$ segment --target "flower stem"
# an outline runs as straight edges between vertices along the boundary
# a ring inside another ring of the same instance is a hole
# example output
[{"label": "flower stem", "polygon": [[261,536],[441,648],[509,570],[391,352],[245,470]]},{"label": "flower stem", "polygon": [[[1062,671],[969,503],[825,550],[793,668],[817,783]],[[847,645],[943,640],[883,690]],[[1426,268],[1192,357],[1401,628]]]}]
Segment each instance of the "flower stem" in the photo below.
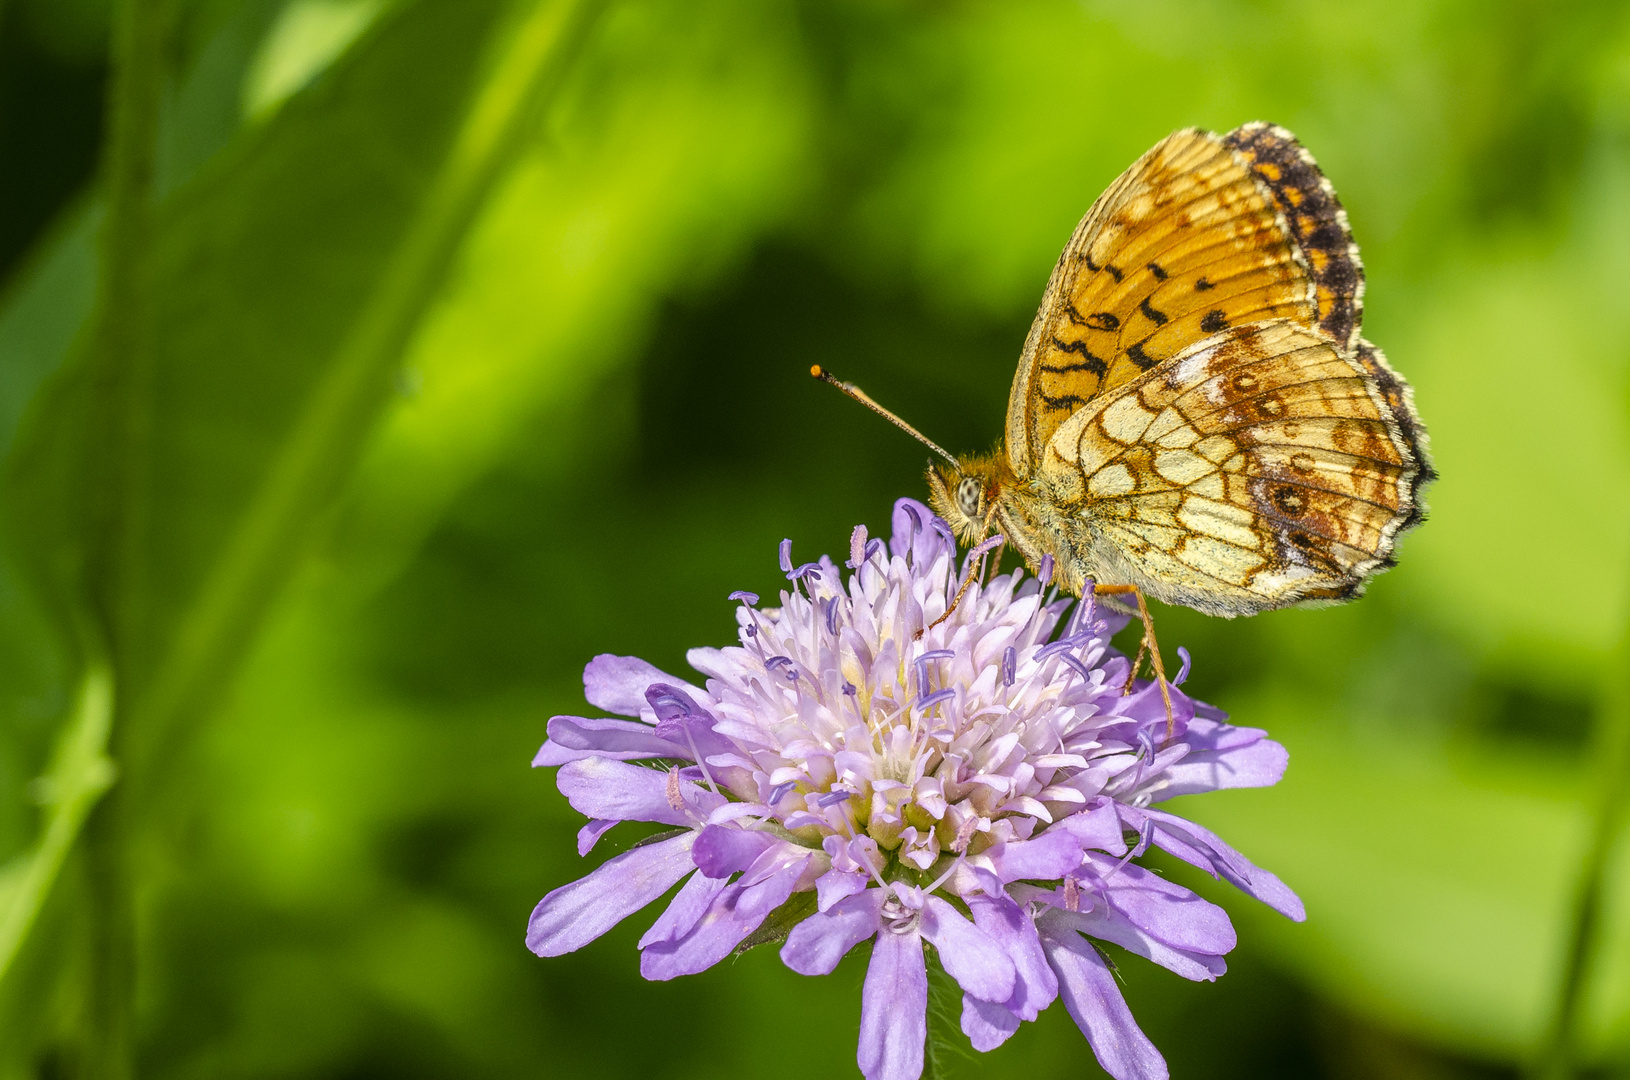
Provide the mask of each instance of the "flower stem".
[{"label": "flower stem", "polygon": [[1619,651],[1598,716],[1595,759],[1603,763],[1599,793],[1590,841],[1584,857],[1569,927],[1564,963],[1550,1026],[1530,1074],[1537,1080],[1567,1080],[1577,1074],[1582,1030],[1581,1009],[1595,951],[1600,941],[1602,905],[1608,860],[1623,821],[1626,804],[1630,797],[1630,662],[1630,631]]}]

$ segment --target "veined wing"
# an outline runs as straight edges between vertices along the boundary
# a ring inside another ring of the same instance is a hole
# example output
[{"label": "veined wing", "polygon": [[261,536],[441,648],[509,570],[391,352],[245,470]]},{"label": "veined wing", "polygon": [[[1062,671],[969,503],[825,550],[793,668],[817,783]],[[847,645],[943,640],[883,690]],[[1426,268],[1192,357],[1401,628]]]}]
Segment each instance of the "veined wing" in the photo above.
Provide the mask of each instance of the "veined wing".
[{"label": "veined wing", "polygon": [[1416,484],[1426,465],[1375,377],[1320,332],[1282,318],[1223,331],[1080,410],[1056,430],[1039,465],[1039,475],[1091,534],[1100,559],[1157,598],[1217,614],[1243,614],[1305,601],[1347,599],[1359,594],[1367,577],[1389,564],[1397,533],[1417,519]]},{"label": "veined wing", "polygon": [[1057,265],[1030,334],[1011,390],[1006,436],[1009,464],[1017,477],[1029,477],[1054,433],[1083,405],[1140,377],[1201,339],[1231,327],[1277,318],[1321,330],[1344,352],[1357,347],[1363,287],[1362,268],[1339,201],[1311,157],[1288,132],[1268,124],[1248,124],[1223,137],[1196,130],[1180,131],[1162,141],[1115,181],[1079,224]]}]

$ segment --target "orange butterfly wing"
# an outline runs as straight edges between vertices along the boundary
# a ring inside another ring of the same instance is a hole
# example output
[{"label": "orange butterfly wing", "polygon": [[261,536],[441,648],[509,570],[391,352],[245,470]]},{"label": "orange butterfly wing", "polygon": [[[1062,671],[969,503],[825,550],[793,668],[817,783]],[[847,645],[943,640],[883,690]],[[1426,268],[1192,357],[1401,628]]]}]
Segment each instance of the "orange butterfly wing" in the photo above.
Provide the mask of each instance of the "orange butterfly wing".
[{"label": "orange butterfly wing", "polygon": [[[1362,269],[1340,203],[1313,161],[1288,132],[1266,124],[1250,124],[1222,137],[1193,129],[1177,132],[1154,147],[1112,184],[1080,222],[1055,269],[1025,347],[1010,397],[1006,446],[1010,466],[1017,477],[1028,477],[1052,435],[1077,409],[1106,391],[1128,383],[1203,338],[1237,326],[1280,318],[1323,331],[1344,351],[1357,348],[1363,286]],[[1374,371],[1391,373],[1374,347]]]}]

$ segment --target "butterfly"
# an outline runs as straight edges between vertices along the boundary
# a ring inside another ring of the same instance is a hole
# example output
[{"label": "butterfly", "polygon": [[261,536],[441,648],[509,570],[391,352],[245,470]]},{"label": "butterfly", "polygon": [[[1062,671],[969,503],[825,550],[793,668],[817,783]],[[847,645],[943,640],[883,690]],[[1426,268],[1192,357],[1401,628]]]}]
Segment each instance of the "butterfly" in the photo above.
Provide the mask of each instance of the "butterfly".
[{"label": "butterfly", "polygon": [[[1392,566],[1399,537],[1425,517],[1420,488],[1435,476],[1410,387],[1361,332],[1364,273],[1342,204],[1309,153],[1284,128],[1253,122],[1222,136],[1198,129],[1180,130],[1158,143],[1107,188],[1075,229],[1052,274],[1012,383],[1003,442],[995,454],[956,458],[918,435],[946,461],[928,469],[931,505],[969,543],[998,531],[1034,569],[1050,561],[1062,590],[1135,595],[1152,643],[1144,596],[1225,617],[1353,599],[1374,575]],[[915,435],[916,431],[848,384],[837,384]]]}]

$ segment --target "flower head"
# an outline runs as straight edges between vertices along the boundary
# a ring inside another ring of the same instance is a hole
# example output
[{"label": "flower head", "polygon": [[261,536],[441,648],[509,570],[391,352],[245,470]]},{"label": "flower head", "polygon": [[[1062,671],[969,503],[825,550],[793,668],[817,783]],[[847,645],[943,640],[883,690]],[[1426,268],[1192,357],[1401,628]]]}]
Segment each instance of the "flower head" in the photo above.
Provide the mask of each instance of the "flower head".
[{"label": "flower head", "polygon": [[859,1065],[868,1080],[914,1080],[922,1072],[927,990],[925,940],[965,993],[961,1027],[980,1051],[992,1049],[1059,997],[1117,1080],[1166,1077],[1164,1061],[1135,1024],[1092,937],[1114,943],[1192,979],[1215,979],[1236,936],[1224,911],[1134,861],[1151,845],[1219,876],[1296,920],[1304,916],[1296,896],[1209,831],[1152,805],[1181,793],[1275,784],[1287,763],[1284,748],[1172,687],[1173,723],[1154,684],[1128,686],[1129,662],[1108,644],[1125,619],[1088,599],[1076,605],[1045,592],[1048,581],[1018,572],[975,583],[942,621],[978,549],[958,568],[950,529],[917,501],[899,500],[888,545],[855,529],[845,575],[829,558],[795,566],[783,541],[780,564],[790,583],[777,609],[737,592],[740,645],[688,653],[704,687],[671,676],[634,657],[597,656],[584,671],[589,703],[632,720],[555,716],[534,765],[559,765],[558,787],[590,821],[578,835],[581,855],[620,820],[673,825],[672,834],[635,847],[544,898],[530,917],[528,947],[546,957],[580,948],[681,881],[677,895],[640,940],[642,975],[659,980],[705,970],[746,943],[782,939],[781,959],[800,974],[827,974],[853,946],[873,942],[862,1002]]}]

